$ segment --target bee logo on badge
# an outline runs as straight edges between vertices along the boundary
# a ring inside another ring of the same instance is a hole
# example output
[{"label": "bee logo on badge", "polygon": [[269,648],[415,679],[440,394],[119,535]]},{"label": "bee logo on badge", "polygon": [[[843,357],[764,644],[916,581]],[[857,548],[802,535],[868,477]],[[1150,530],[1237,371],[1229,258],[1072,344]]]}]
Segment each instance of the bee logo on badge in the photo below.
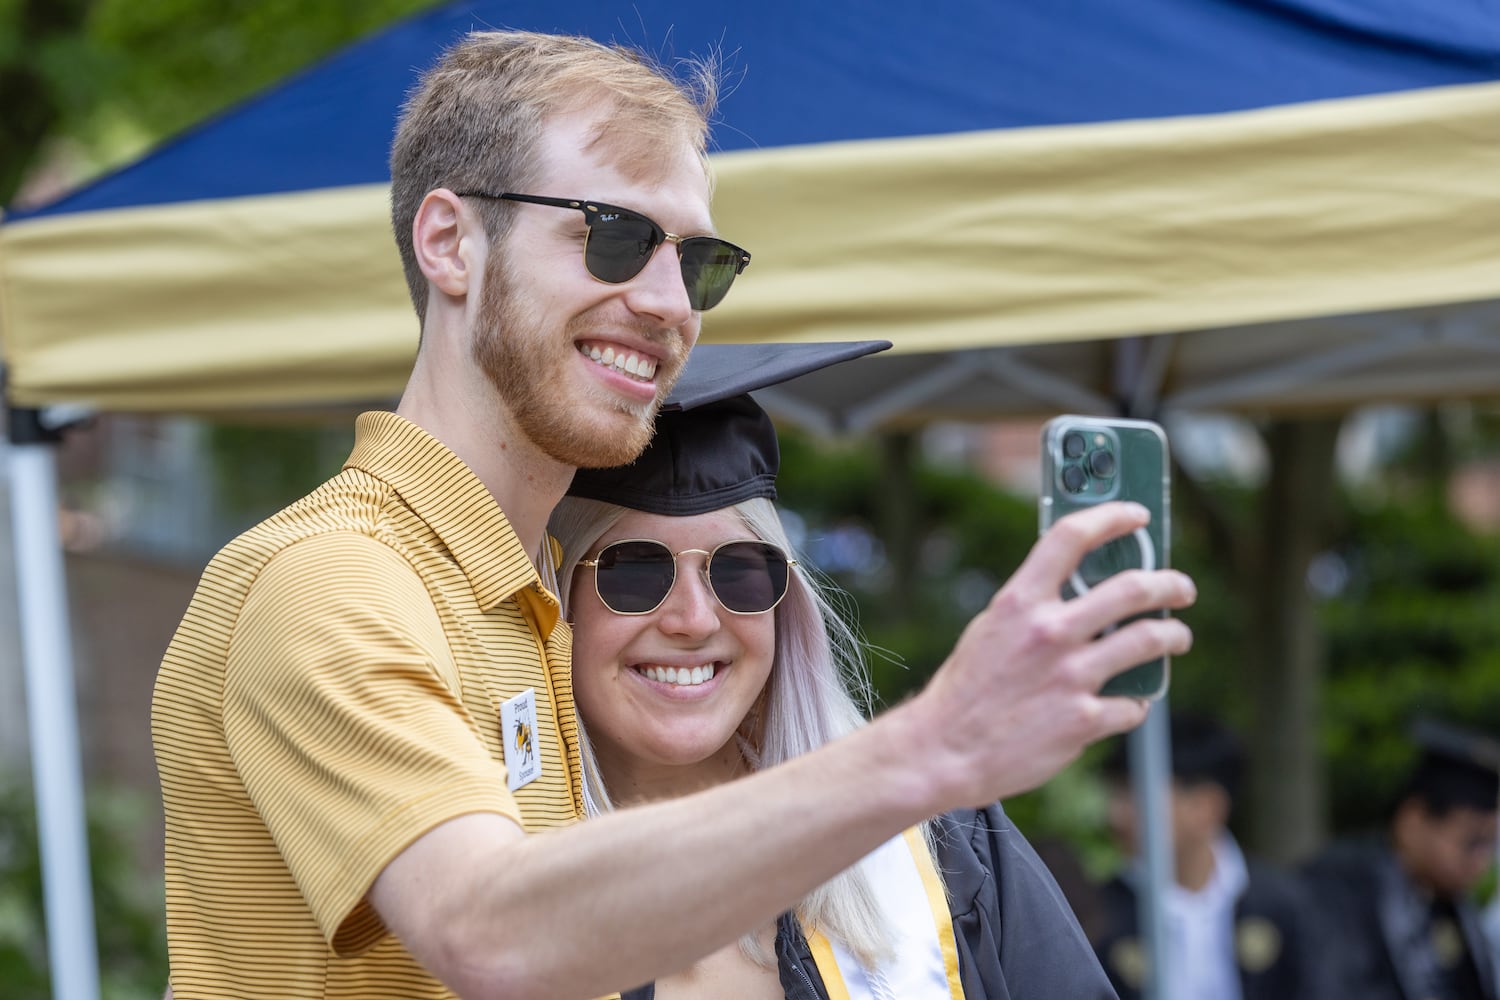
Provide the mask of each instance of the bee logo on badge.
[{"label": "bee logo on badge", "polygon": [[517,751],[522,754],[523,763],[529,763],[533,757],[532,735],[530,726],[524,721],[517,719],[514,724],[514,744]]},{"label": "bee logo on badge", "polygon": [[507,771],[507,786],[512,792],[541,777],[541,747],[537,745],[540,733],[535,691],[528,688],[505,700],[500,707],[500,725],[497,735]]}]

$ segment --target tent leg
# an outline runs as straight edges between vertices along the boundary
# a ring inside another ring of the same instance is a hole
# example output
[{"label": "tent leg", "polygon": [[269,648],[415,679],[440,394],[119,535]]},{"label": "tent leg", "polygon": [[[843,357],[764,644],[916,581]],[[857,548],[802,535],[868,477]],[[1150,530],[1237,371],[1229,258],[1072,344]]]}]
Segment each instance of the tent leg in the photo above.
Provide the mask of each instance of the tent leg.
[{"label": "tent leg", "polygon": [[60,437],[43,426],[36,411],[12,409],[9,414],[14,541],[33,781],[42,868],[52,995],[60,1000],[95,1000],[98,996],[98,962],[75,698],[62,550],[59,531],[54,446]]},{"label": "tent leg", "polygon": [[1142,1000],[1176,1000],[1168,996],[1161,971],[1170,967],[1171,959],[1167,942],[1164,904],[1169,888],[1175,882],[1175,866],[1169,802],[1171,765],[1169,710],[1165,697],[1152,705],[1145,722],[1128,735],[1127,749],[1136,812],[1141,832],[1140,862],[1144,880],[1137,893],[1138,925],[1147,960]]}]

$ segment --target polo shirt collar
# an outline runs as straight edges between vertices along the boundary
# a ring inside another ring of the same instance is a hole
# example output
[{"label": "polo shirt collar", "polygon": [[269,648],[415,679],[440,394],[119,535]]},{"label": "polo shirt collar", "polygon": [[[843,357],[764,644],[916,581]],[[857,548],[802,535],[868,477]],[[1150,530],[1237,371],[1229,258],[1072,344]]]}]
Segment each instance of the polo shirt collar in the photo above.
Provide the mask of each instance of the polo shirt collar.
[{"label": "polo shirt collar", "polygon": [[467,578],[481,609],[488,610],[530,587],[551,606],[555,620],[556,599],[542,586],[536,568],[498,504],[473,471],[454,453],[419,426],[391,411],[370,411],[357,417],[355,446],[344,467],[357,469],[388,483],[415,514],[440,538]]}]

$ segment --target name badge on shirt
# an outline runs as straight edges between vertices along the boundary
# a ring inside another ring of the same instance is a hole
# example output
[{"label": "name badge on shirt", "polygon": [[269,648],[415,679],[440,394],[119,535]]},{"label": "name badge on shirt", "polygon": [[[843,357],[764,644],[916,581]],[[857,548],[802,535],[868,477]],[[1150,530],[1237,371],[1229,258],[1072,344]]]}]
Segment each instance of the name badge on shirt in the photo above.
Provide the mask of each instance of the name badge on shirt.
[{"label": "name badge on shirt", "polygon": [[534,689],[527,688],[501,704],[501,724],[508,775],[508,787],[512,792],[538,778],[541,773],[540,759],[537,749],[537,719]]}]

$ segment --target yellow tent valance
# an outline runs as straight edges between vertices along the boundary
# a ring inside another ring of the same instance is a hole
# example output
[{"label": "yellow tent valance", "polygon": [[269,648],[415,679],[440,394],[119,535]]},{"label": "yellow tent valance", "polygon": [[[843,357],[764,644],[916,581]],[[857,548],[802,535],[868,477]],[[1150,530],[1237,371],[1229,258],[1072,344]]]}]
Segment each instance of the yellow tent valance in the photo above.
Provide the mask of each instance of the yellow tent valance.
[{"label": "yellow tent valance", "polygon": [[[784,148],[720,155],[715,210],[720,230],[752,250],[755,263],[704,325],[707,340],[890,338],[899,353],[1185,330],[1500,297],[1500,83],[1303,104],[1230,114]],[[388,228],[384,185],[37,218],[0,227],[0,332],[13,404],[80,402],[115,410],[198,411],[388,399],[398,394],[416,348],[416,328]]]}]

